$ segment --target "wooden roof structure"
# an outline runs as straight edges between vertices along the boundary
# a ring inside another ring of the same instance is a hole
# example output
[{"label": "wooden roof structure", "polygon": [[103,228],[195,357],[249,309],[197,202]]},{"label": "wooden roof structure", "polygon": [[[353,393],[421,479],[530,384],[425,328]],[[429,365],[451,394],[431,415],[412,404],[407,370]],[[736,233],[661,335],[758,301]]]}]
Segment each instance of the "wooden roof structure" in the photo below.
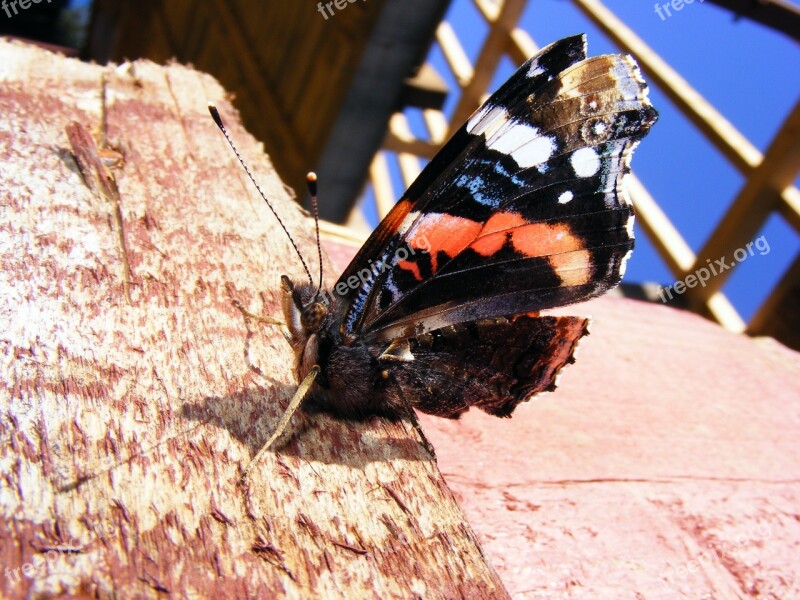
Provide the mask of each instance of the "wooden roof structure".
[{"label": "wooden roof structure", "polygon": [[[650,82],[661,89],[698,130],[747,180],[702,248],[695,253],[636,175],[630,177],[629,189],[644,231],[676,279],[682,280],[712,259],[728,257],[754,237],[772,214],[779,213],[795,232],[800,233],[800,193],[793,183],[800,169],[800,102],[788,116],[764,155],[674,69],[599,0],[570,0],[623,51],[634,55]],[[526,0],[474,0],[489,29],[482,48],[474,65],[467,57],[459,38],[470,32],[458,32],[444,20],[437,29],[436,40],[460,86],[458,104],[449,120],[440,110],[422,111],[429,136],[424,139],[414,136],[403,112],[392,115],[382,150],[374,157],[369,175],[379,215],[384,216],[400,193],[392,187],[388,164],[389,157],[396,156],[405,185],[409,185],[421,170],[419,158],[430,159],[484,98],[495,69],[504,55],[519,65],[539,48],[527,32],[516,25],[526,4]],[[683,299],[686,307],[719,323],[731,331],[771,336],[794,348],[800,347],[800,261],[798,257],[749,324],[745,322],[721,290],[730,275],[730,270],[713,278],[707,286],[688,289]],[[786,22],[795,22],[800,14],[796,8],[781,10],[781,3],[769,2],[769,11],[759,10],[754,13],[764,24],[773,25],[781,14]],[[354,214],[349,223],[358,224],[359,216]],[[736,3],[718,2],[724,6]]]},{"label": "wooden roof structure", "polygon": [[362,189],[367,168],[382,142],[386,123],[393,112],[407,104],[441,108],[447,89],[427,69],[417,72],[430,46],[436,28],[449,4],[449,0],[423,0],[351,2],[261,2],[238,0],[229,3],[186,0],[131,2],[95,0],[86,57],[99,62],[144,58],[163,63],[174,59],[215,75],[234,95],[244,123],[264,144],[282,179],[301,196],[305,191],[305,174],[314,167],[326,185],[322,218],[342,222]]},{"label": "wooden roof structure", "polygon": [[[326,182],[324,218],[348,224],[344,229],[327,222],[325,232],[359,244],[368,230],[356,202],[364,185],[371,187],[379,217],[385,215],[402,192],[393,187],[388,161],[396,159],[406,186],[419,174],[422,160],[430,158],[483,99],[503,55],[518,65],[536,51],[538,45],[517,25],[527,0],[473,0],[489,31],[474,64],[468,58],[459,39],[471,32],[455,30],[447,21],[438,21],[449,2],[382,0],[341,4],[344,8],[324,18],[311,3],[252,3],[242,0],[227,4],[179,0],[163,3],[147,0],[151,7],[97,0],[90,49],[92,58],[120,59],[143,56],[162,61],[174,57],[215,74],[235,94],[245,124],[264,144],[284,181],[302,194],[303,176],[311,164],[319,167]],[[695,253],[641,181],[631,176],[630,189],[643,230],[677,281],[681,280],[711,259],[728,256],[754,237],[770,216],[777,213],[800,234],[800,193],[793,183],[800,168],[800,103],[795,107],[763,154],[673,68],[599,0],[569,0],[622,50],[634,55],[651,83],[661,89],[702,135],[745,177],[745,183],[704,245]],[[688,289],[681,299],[687,307],[737,332],[773,336],[792,347],[800,348],[800,256],[748,324],[722,292],[730,270],[711,279],[706,286]],[[721,6],[790,35],[800,15],[796,7],[780,0],[759,3],[713,0]],[[422,59],[431,41],[439,46],[458,85],[456,108],[448,118],[439,108],[446,89],[435,69]],[[423,138],[413,135],[402,109],[409,104],[420,106],[428,134]],[[379,81],[375,78],[377,60],[391,76]],[[412,39],[393,56],[386,49]],[[390,39],[393,27],[403,33]]]},{"label": "wooden roof structure", "polygon": [[297,191],[305,189],[305,174],[317,162],[336,119],[374,25],[384,6],[384,0],[373,0],[346,5],[345,9],[323,16],[311,2],[257,2],[246,0],[199,2],[195,0],[182,0],[133,2],[112,0],[95,0],[86,57],[99,62],[146,58],[162,63],[176,60],[213,74],[234,94],[244,123],[262,141],[284,182]]}]

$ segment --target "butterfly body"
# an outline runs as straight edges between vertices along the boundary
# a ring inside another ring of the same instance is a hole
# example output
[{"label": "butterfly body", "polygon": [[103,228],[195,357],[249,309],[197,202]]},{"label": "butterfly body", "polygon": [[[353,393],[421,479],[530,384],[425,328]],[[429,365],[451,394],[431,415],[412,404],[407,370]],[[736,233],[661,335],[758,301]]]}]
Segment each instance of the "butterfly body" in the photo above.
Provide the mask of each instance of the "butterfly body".
[{"label": "butterfly body", "polygon": [[313,285],[304,283],[295,284],[285,276],[282,281],[284,319],[288,326],[290,344],[295,352],[295,373],[299,381],[303,381],[315,365],[320,369],[316,377],[312,395],[306,401],[306,408],[324,410],[342,417],[357,418],[373,415],[396,417],[403,413],[404,405],[396,401],[388,386],[386,369],[380,358],[380,348],[360,340],[344,341],[338,316],[344,308],[333,295],[328,295],[326,303],[318,302],[317,290]]},{"label": "butterfly body", "polygon": [[[589,332],[587,318],[540,315],[540,311],[599,296],[619,283],[633,245],[633,207],[623,187],[633,149],[657,119],[635,61],[630,56],[608,55],[587,58],[585,36],[573,36],[544,47],[497,90],[447,142],[376,229],[331,290],[282,278],[282,305],[287,337],[296,355],[295,372],[301,386],[265,449],[276,440],[299,404],[348,418],[413,416],[412,409],[452,419],[474,406],[499,417],[509,417],[520,403],[555,387],[559,371],[572,361],[579,340]],[[214,108],[212,115],[226,133]]]}]

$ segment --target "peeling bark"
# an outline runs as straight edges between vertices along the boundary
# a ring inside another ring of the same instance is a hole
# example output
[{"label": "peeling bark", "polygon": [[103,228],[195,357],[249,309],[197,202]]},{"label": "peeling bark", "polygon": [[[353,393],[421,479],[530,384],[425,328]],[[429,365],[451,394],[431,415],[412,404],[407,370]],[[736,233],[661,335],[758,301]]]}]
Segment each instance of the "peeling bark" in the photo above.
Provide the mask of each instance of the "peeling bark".
[{"label": "peeling bark", "polygon": [[103,597],[157,597],[164,593],[196,597],[347,597],[503,598],[508,597],[416,431],[406,422],[394,424],[376,418],[363,423],[339,422],[325,415],[296,415],[289,443],[266,455],[244,486],[236,485],[242,470],[269,435],[296,386],[291,373],[292,353],[277,329],[246,321],[234,302],[258,314],[277,316],[279,274],[304,277],[288,242],[239,167],[207,113],[206,100],[214,101],[305,256],[317,256],[308,220],[288,196],[259,147],[238,124],[222,89],[211,77],[177,65],[163,67],[144,61],[109,67],[89,65],[22,44],[0,41],[0,151],[2,155],[0,241],[1,280],[0,498],[2,597],[15,598],[67,594]]}]

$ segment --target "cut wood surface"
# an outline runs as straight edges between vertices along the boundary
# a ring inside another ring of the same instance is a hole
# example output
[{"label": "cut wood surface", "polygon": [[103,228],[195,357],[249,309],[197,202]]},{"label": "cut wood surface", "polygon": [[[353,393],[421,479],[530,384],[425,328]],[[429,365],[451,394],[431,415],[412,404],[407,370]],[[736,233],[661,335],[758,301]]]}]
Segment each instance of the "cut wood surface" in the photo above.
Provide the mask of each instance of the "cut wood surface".
[{"label": "cut wood surface", "polygon": [[592,315],[591,335],[581,342],[576,363],[563,373],[559,389],[516,411],[513,419],[501,421],[471,410],[460,422],[421,418],[422,427],[436,450],[440,468],[511,595],[518,599],[699,600],[800,599],[800,355],[769,338],[755,339],[730,332],[696,314],[624,298],[606,297],[560,310],[564,314]]},{"label": "cut wood surface", "polygon": [[[513,599],[647,599],[800,599],[800,354],[769,338],[755,339],[726,330],[696,314],[624,298],[607,296],[587,303],[561,308],[558,313],[592,317],[591,335],[580,342],[576,364],[565,370],[555,394],[544,394],[518,408],[511,419],[498,419],[472,409],[457,422],[421,415],[420,422],[436,451],[440,468]],[[355,250],[338,244],[329,246],[329,254],[343,269]]]},{"label": "cut wood surface", "polygon": [[145,61],[107,67],[86,64],[19,43],[0,41],[0,199],[0,312],[2,376],[0,390],[0,595],[5,598],[75,595],[98,597],[252,597],[507,598],[507,594],[416,431],[406,422],[392,424],[377,418],[361,423],[341,422],[324,415],[296,415],[284,448],[266,454],[244,486],[236,484],[244,467],[268,436],[295,389],[291,351],[277,329],[247,321],[234,305],[236,300],[255,313],[277,316],[279,275],[303,279],[303,271],[286,238],[254,190],[207,113],[206,101],[215,101],[245,157],[314,269],[316,253],[311,225],[274,175],[268,158],[241,126],[222,89],[211,77],[177,65],[162,67]]}]

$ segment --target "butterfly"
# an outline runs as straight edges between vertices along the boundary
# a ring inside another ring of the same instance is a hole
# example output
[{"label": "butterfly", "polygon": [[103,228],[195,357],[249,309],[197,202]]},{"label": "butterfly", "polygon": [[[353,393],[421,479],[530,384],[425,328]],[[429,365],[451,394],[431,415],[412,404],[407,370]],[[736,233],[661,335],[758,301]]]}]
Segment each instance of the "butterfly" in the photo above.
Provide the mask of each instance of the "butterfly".
[{"label": "butterfly", "polygon": [[374,231],[331,290],[281,277],[285,335],[296,355],[295,370],[300,387],[265,449],[275,441],[298,406],[323,410],[349,419],[381,414],[390,418],[413,417],[413,409],[453,420],[472,407],[507,418],[520,403],[556,387],[556,376],[573,358],[577,343],[588,331],[588,319],[574,316],[542,316],[540,311],[596,297],[618,285],[633,247],[634,209],[623,188],[633,150],[658,118],[634,58],[622,54],[588,57],[585,35],[555,41],[527,61],[485,102],[440,150]]}]

